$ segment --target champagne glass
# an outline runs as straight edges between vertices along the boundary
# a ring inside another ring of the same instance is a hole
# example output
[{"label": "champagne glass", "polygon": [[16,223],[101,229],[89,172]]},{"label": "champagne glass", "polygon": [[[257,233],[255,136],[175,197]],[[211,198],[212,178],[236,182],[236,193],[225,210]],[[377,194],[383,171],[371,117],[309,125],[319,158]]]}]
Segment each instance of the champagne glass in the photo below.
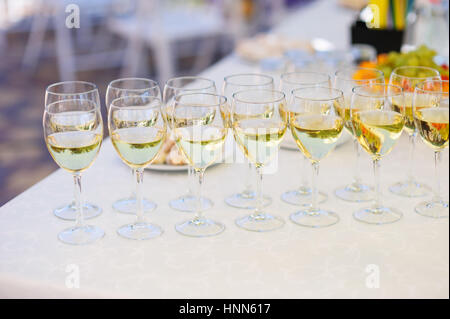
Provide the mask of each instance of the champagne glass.
[{"label": "champagne glass", "polygon": [[[117,79],[110,82],[107,88],[105,100],[107,110],[108,110],[113,100],[121,97],[130,96],[153,96],[161,98],[160,88],[157,82],[150,79],[142,78],[120,78],[122,79]],[[120,213],[131,214],[136,214],[137,209],[136,195],[134,191],[128,197],[115,201],[112,206],[114,210]],[[157,205],[153,202],[144,198],[143,201],[143,206],[144,212],[149,212],[154,210]],[[131,182],[130,186],[135,184],[136,173],[134,167],[131,170]]]},{"label": "champagne glass", "polygon": [[[271,76],[255,73],[256,74],[249,73],[247,74],[238,74],[230,75],[225,77],[222,89],[222,94],[228,98],[229,106],[232,101],[234,93],[244,90],[259,89],[274,90],[274,80]],[[244,178],[244,190],[239,193],[233,194],[225,198],[226,204],[233,207],[247,209],[255,209],[257,205],[257,195],[252,185],[252,178],[255,172],[250,161],[248,161],[248,168],[245,173]],[[271,204],[271,198],[265,194],[262,198],[262,203],[263,207]]]},{"label": "champagne glass", "polygon": [[87,225],[84,222],[84,209],[81,182],[81,173],[91,166],[98,154],[102,142],[103,134],[103,125],[100,110],[96,101],[75,98],[73,99],[61,100],[48,104],[45,109],[43,117],[43,125],[45,141],[48,149],[52,157],[59,166],[69,172],[73,175],[76,213],[76,225],[66,229],[58,234],[58,239],[67,244],[79,245],[92,243],[104,236],[104,231],[97,226]]},{"label": "champagne glass", "polygon": [[355,220],[371,224],[383,224],[395,222],[402,218],[402,213],[395,208],[386,207],[382,202],[381,186],[380,179],[380,162],[382,158],[390,152],[401,135],[405,124],[404,108],[398,108],[397,105],[404,105],[404,97],[402,88],[398,86],[383,84],[367,84],[369,85],[358,86],[353,89],[350,114],[355,136],[364,150],[372,156],[375,181],[375,202],[371,207],[360,209],[354,213]]},{"label": "champagne glass", "polygon": [[331,211],[325,210],[318,206],[318,189],[317,185],[319,172],[319,167],[320,161],[328,155],[335,147],[342,133],[344,125],[344,121],[337,109],[343,105],[344,100],[342,91],[328,87],[307,87],[298,89],[292,90],[292,101],[288,106],[289,124],[292,135],[302,153],[310,160],[313,172],[312,185],[312,204],[303,206],[301,210],[294,213],[290,216],[291,221],[302,226],[318,228],[330,226],[338,222],[339,218],[337,214]]},{"label": "champagne glass", "polygon": [[263,168],[268,165],[278,154],[279,145],[284,137],[287,126],[287,114],[281,111],[286,103],[284,93],[279,91],[258,89],[256,90],[247,90],[234,93],[231,113],[230,118],[235,140],[249,161],[255,166],[257,174],[256,189],[256,206],[253,212],[249,215],[237,219],[236,224],[240,227],[249,231],[262,232],[271,231],[279,228],[284,225],[284,220],[263,210],[264,205],[262,188]]},{"label": "champagne glass", "polygon": [[[205,78],[193,76],[185,76],[183,77],[178,77],[170,79],[166,82],[163,93],[163,101],[165,106],[165,110],[169,127],[173,131],[171,115],[173,113],[175,97],[180,94],[185,93],[209,93],[216,94],[216,87],[214,81]],[[188,162],[188,188],[186,194],[170,201],[169,206],[174,209],[186,212],[195,212],[197,208],[197,199],[193,190],[193,186],[195,183],[194,169]],[[201,196],[201,211],[211,208],[213,206],[213,202],[209,199]]]},{"label": "champagne glass", "polygon": [[225,228],[223,224],[204,217],[202,214],[202,186],[204,179],[204,173],[207,167],[214,163],[223,156],[224,144],[227,133],[226,118],[223,117],[221,111],[226,103],[226,98],[219,95],[208,93],[183,93],[175,97],[174,106],[174,110],[172,114],[173,130],[177,145],[188,160],[193,168],[194,172],[198,179],[197,197],[197,205],[194,218],[180,223],[175,226],[176,230],[183,235],[194,237],[200,237],[213,236],[221,233]]},{"label": "champagne glass", "polygon": [[416,127],[423,141],[434,150],[435,156],[435,174],[436,184],[433,198],[429,201],[423,202],[416,206],[415,211],[421,215],[434,218],[449,218],[449,202],[443,199],[440,192],[441,154],[442,150],[448,147],[449,143],[449,81],[432,80],[423,82],[417,85],[415,89],[413,104],[413,114]]},{"label": "champagne glass", "polygon": [[[328,74],[313,72],[293,72],[289,73],[281,74],[280,90],[284,92],[289,102],[292,97],[291,95],[293,90],[299,88],[317,86],[323,86],[327,87],[331,86],[331,78]],[[297,189],[288,191],[281,195],[281,199],[289,204],[298,205],[310,205],[312,198],[312,190],[309,185],[308,176],[306,169],[306,166],[309,160],[301,153],[300,179],[301,183]],[[323,192],[318,192],[318,202],[322,203],[329,197]]]},{"label": "champagne glass", "polygon": [[113,100],[109,108],[108,119],[108,126],[112,143],[123,162],[135,171],[136,185],[136,219],[134,223],[122,226],[117,231],[120,236],[130,239],[139,240],[144,240],[156,237],[162,234],[163,230],[159,226],[152,224],[146,222],[144,218],[143,186],[144,168],[154,160],[163,145],[166,135],[166,124],[162,114],[161,101],[158,97],[150,96],[125,96]]},{"label": "champagne glass", "polygon": [[[100,107],[100,100],[98,88],[95,84],[89,82],[79,81],[67,81],[63,82],[55,83],[47,87],[45,94],[45,108],[54,103],[59,101],[70,100],[84,100],[91,101],[98,107]],[[59,218],[66,220],[76,220],[78,210],[75,199],[70,203],[54,209],[53,214]],[[101,214],[102,209],[96,205],[88,202],[83,201],[81,204],[83,208],[83,218],[88,219],[93,218]],[[69,127],[75,125],[79,121],[77,116],[72,117],[68,116],[63,116],[54,118],[52,126],[60,126],[62,131],[67,126]],[[64,121],[59,123],[55,121]]]},{"label": "champagne glass", "polygon": [[361,149],[359,143],[353,134],[353,130],[350,119],[350,104],[353,87],[362,85],[375,83],[384,84],[385,82],[383,72],[372,68],[349,67],[336,71],[335,76],[334,87],[342,91],[344,95],[344,105],[339,111],[344,119],[345,121],[345,128],[349,134],[353,136],[353,140],[355,159],[353,181],[350,183],[335,190],[335,195],[340,199],[351,202],[364,202],[373,200],[374,196],[373,189],[361,180],[360,173],[360,165]]},{"label": "champagne glass", "polygon": [[394,194],[406,197],[419,197],[427,195],[430,191],[430,187],[416,181],[414,174],[414,156],[417,131],[413,116],[412,108],[414,89],[416,85],[424,81],[431,80],[441,80],[439,71],[428,67],[404,66],[393,70],[390,77],[390,84],[402,87],[404,91],[404,105],[395,105],[395,108],[405,115],[405,130],[409,136],[409,159],[407,165],[408,166],[406,179],[397,183],[396,183],[389,188]]}]

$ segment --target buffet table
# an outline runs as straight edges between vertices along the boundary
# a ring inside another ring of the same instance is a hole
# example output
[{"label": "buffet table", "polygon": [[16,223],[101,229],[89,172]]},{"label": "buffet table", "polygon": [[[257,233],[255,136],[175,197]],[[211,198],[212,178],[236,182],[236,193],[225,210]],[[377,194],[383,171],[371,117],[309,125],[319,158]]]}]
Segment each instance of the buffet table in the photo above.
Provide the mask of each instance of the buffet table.
[{"label": "buffet table", "polygon": [[[190,217],[189,213],[175,211],[168,207],[168,201],[186,192],[187,173],[145,171],[145,196],[159,204],[154,212],[146,214],[146,218],[161,226],[165,231],[161,237],[141,242],[127,240],[116,235],[116,228],[133,220],[133,216],[115,213],[110,206],[114,201],[130,194],[129,169],[121,161],[106,138],[96,162],[83,176],[85,199],[103,207],[103,214],[87,222],[101,227],[107,233],[103,239],[89,246],[68,246],[57,240],[58,232],[74,223],[56,218],[51,212],[54,208],[70,201],[72,197],[72,178],[61,168],[0,208],[0,298],[68,298],[72,297],[103,298],[323,298],[449,298],[449,219],[433,220],[414,213],[414,206],[422,200],[402,198],[389,193],[386,187],[404,177],[407,160],[407,137],[403,136],[396,147],[382,162],[382,181],[385,202],[402,210],[404,216],[398,223],[380,226],[366,225],[353,220],[352,213],[364,204],[348,203],[335,198],[333,190],[351,180],[354,158],[351,142],[340,146],[321,164],[319,188],[330,196],[323,206],[336,212],[341,218],[339,223],[329,228],[313,229],[297,226],[289,221],[289,215],[298,208],[280,201],[280,194],[299,185],[299,151],[280,149],[277,173],[265,175],[264,190],[274,200],[267,210],[284,218],[286,223],[282,229],[267,233],[253,233],[237,228],[233,220],[249,212],[227,206],[223,201],[226,196],[242,188],[243,164],[222,164],[206,169],[204,195],[214,200],[214,207],[204,213],[225,225],[226,229],[221,235],[209,238],[191,238],[179,235],[173,225]],[[223,76],[235,72],[245,72],[253,69],[234,56],[229,56],[202,74],[215,80],[220,89]],[[433,152],[419,141],[416,152],[416,175],[419,180],[434,186]],[[442,191],[448,194],[448,149],[443,155]],[[365,181],[372,182],[372,171],[369,156],[363,154],[362,175]],[[345,42],[344,34],[335,39],[331,30],[331,38],[337,45]],[[280,32],[286,32],[291,19],[279,26]]]}]

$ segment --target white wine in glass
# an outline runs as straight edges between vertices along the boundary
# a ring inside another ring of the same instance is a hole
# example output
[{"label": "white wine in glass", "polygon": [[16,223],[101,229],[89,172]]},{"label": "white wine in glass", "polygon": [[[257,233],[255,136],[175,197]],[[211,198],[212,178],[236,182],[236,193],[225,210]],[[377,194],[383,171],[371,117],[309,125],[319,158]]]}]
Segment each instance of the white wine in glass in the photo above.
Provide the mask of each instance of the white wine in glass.
[{"label": "white wine in glass", "polygon": [[237,219],[236,224],[240,227],[249,231],[262,232],[271,231],[281,227],[285,224],[283,219],[267,212],[263,209],[264,205],[262,188],[263,168],[271,162],[278,154],[279,146],[285,134],[287,127],[287,115],[281,110],[286,103],[284,93],[277,90],[247,90],[234,93],[230,118],[235,140],[247,158],[256,168],[258,177],[256,191],[256,206],[253,212],[249,215]]},{"label": "white wine in glass", "polygon": [[298,147],[304,155],[311,163],[313,171],[312,196],[312,201],[311,205],[304,205],[301,210],[291,214],[290,218],[292,222],[301,226],[317,228],[330,226],[336,224],[339,220],[338,215],[334,212],[320,208],[318,204],[318,193],[317,182],[318,178],[320,161],[333,151],[342,133],[345,122],[338,111],[339,107],[343,105],[344,100],[342,91],[328,87],[307,87],[303,88],[292,90],[292,102],[288,105],[289,119],[289,124],[292,135]]},{"label": "white wine in glass", "polygon": [[[168,126],[173,134],[173,116],[174,104],[176,96],[185,93],[216,93],[216,86],[214,81],[206,78],[195,76],[183,76],[169,79],[165,84],[163,92],[164,112]],[[176,210],[187,212],[195,212],[197,208],[197,199],[194,190],[192,189],[195,183],[195,178],[192,165],[188,164],[188,174],[187,193],[169,202],[170,207]],[[201,209],[206,210],[213,207],[213,201],[207,198],[203,197],[201,199]]]},{"label": "white wine in glass", "polygon": [[[153,96],[161,99],[161,91],[158,83],[154,80],[143,78],[122,78],[111,81],[108,85],[105,100],[107,110],[108,110],[113,100],[121,97],[132,96]],[[126,214],[136,214],[137,209],[136,195],[134,191],[129,196],[115,201],[112,206],[115,211]],[[143,206],[144,212],[151,212],[158,206],[154,202],[144,198],[143,201]],[[136,173],[134,169],[131,169],[131,185],[135,185],[135,179]]]},{"label": "white wine in glass", "polygon": [[362,147],[372,157],[375,180],[375,201],[372,207],[364,208],[359,210],[354,213],[354,218],[359,221],[377,225],[395,222],[402,218],[402,213],[396,208],[383,206],[382,199],[380,177],[380,160],[392,150],[402,133],[405,123],[405,115],[395,108],[396,104],[403,104],[404,97],[402,88],[398,86],[381,84],[369,84],[353,88],[353,92],[351,104],[351,118],[355,136]]},{"label": "white wine in glass", "polygon": [[379,70],[371,68],[353,67],[347,67],[335,72],[334,81],[334,87],[339,90],[343,91],[345,104],[338,109],[345,122],[345,127],[347,131],[352,137],[353,141],[355,158],[353,180],[349,183],[335,190],[335,195],[340,199],[351,202],[364,202],[373,200],[374,196],[373,188],[362,181],[360,174],[361,147],[354,134],[351,122],[350,115],[352,91],[353,87],[370,84],[384,84],[385,80],[383,72]]},{"label": "white wine in glass", "polygon": [[[244,90],[260,89],[267,90],[274,90],[274,80],[270,75],[255,73],[244,73],[240,74],[234,74],[225,77],[222,90],[222,94],[228,98],[228,104],[224,112],[230,114],[231,110],[232,97],[234,93]],[[247,209],[254,209],[257,204],[257,195],[252,184],[252,178],[255,172],[255,169],[249,160],[248,162],[244,177],[244,189],[240,192],[231,195],[225,198],[226,204],[233,207]],[[266,194],[262,199],[262,205],[267,206],[271,204],[271,198]]]},{"label": "white wine in glass", "polygon": [[[284,92],[288,103],[292,102],[292,91],[299,88],[317,86],[325,86],[327,87],[331,85],[331,78],[327,73],[307,72],[301,71],[303,72],[291,72],[282,74],[280,78],[280,90]],[[312,200],[312,189],[309,180],[309,173],[307,170],[308,160],[302,153],[301,156],[300,177],[301,183],[297,189],[288,191],[281,195],[281,199],[289,204],[298,205],[310,205]],[[319,196],[318,201],[322,203],[328,198],[327,194],[323,192],[319,192],[318,195]]]},{"label": "white wine in glass", "polygon": [[173,116],[173,130],[177,145],[190,163],[198,180],[198,185],[196,197],[197,203],[195,215],[192,219],[178,223],[175,227],[177,231],[181,234],[192,237],[205,237],[217,235],[224,231],[225,227],[222,223],[204,217],[202,211],[202,185],[206,168],[214,163],[222,157],[225,140],[227,133],[227,119],[223,117],[221,110],[226,103],[226,97],[209,93],[183,93],[175,97]]},{"label": "white wine in glass", "polygon": [[164,120],[161,107],[161,100],[153,96],[124,96],[116,99],[112,101],[109,109],[108,120],[108,125],[112,143],[122,161],[135,171],[136,187],[136,220],[134,223],[122,226],[117,231],[119,235],[125,238],[136,240],[144,240],[156,237],[161,235],[163,231],[159,226],[146,222],[143,215],[144,211],[142,188],[143,184],[144,168],[148,165],[155,159],[163,144],[166,137],[166,123]]},{"label": "white wine in glass", "polygon": [[402,66],[394,69],[390,77],[389,84],[396,85],[402,87],[404,94],[404,98],[402,103],[394,101],[393,109],[405,116],[405,124],[404,131],[406,131],[409,137],[410,146],[409,147],[409,157],[407,165],[407,175],[405,179],[390,186],[389,189],[394,194],[406,197],[421,197],[430,193],[430,187],[417,181],[414,172],[414,160],[415,146],[417,134],[417,130],[415,126],[413,115],[413,102],[414,88],[423,81],[434,80],[441,80],[439,71],[432,68],[419,66]]},{"label": "white wine in glass", "polygon": [[[68,81],[51,84],[47,88],[45,94],[45,107],[59,101],[79,99],[91,101],[100,108],[100,99],[98,89],[96,85],[92,83],[83,81]],[[84,118],[80,120],[76,111],[71,114],[66,114],[63,116],[55,116],[50,124],[54,132],[69,130],[75,127],[78,130],[89,130],[90,126],[95,125],[95,117],[90,114],[83,114],[90,119]],[[53,210],[54,215],[64,220],[76,220],[78,210],[76,206],[75,199],[70,204],[66,204]],[[102,213],[102,209],[95,204],[84,201],[80,204],[83,206],[83,218],[86,219],[94,218]]]},{"label": "white wine in glass", "polygon": [[[65,243],[76,245],[82,245],[91,243],[103,237],[105,232],[97,226],[87,225],[84,222],[84,211],[81,183],[81,174],[92,165],[97,156],[101,146],[103,135],[103,124],[99,108],[95,101],[82,99],[58,100],[47,105],[43,117],[43,124],[45,140],[48,149],[52,157],[59,166],[72,174],[74,179],[76,216],[76,225],[66,229],[58,234],[58,239]],[[61,126],[62,121],[65,125]],[[67,120],[69,117],[71,121]]]},{"label": "white wine in glass", "polygon": [[433,197],[430,201],[426,201],[417,205],[415,209],[417,213],[423,216],[435,218],[449,218],[449,202],[442,197],[440,183],[440,175],[442,171],[441,164],[441,155],[443,150],[448,148],[449,142],[449,81],[432,80],[420,83],[416,86],[414,96],[414,104],[413,115],[415,124],[423,142],[433,150],[435,154],[435,174],[436,184]]}]

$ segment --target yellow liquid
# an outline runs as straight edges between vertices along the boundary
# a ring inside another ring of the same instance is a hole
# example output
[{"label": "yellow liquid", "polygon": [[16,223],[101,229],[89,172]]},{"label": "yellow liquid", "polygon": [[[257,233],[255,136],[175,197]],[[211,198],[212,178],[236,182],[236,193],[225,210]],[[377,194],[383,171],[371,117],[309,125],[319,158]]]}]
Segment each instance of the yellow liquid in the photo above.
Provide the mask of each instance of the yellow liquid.
[{"label": "yellow liquid", "polygon": [[227,132],[227,128],[216,126],[195,126],[179,127],[175,129],[175,136],[177,145],[192,166],[196,169],[204,169],[218,160],[223,152],[223,147]]},{"label": "yellow liquid", "polygon": [[312,161],[319,161],[328,155],[334,148],[342,132],[344,125],[343,119],[337,116],[331,115],[313,114],[309,115],[305,114],[296,117],[295,119],[291,121],[291,129],[292,135],[298,146],[305,156]]},{"label": "yellow liquid", "polygon": [[131,167],[136,168],[144,167],[153,161],[161,148],[165,137],[165,133],[164,129],[156,127],[131,127],[127,128],[123,128],[114,130],[111,135],[111,140],[116,150],[123,161]]},{"label": "yellow liquid", "polygon": [[62,168],[74,173],[86,170],[94,161],[99,151],[102,140],[102,134],[100,134],[88,131],[70,131],[68,132],[62,132],[54,133],[48,136],[46,142],[48,148],[51,155],[57,164]]},{"label": "yellow liquid", "polygon": [[434,149],[439,150],[443,149],[447,147],[449,142],[449,109],[440,107],[434,107],[430,108],[424,108],[415,111],[417,128],[423,141]]},{"label": "yellow liquid", "polygon": [[398,139],[401,135],[405,121],[403,115],[397,112],[391,111],[369,110],[371,111],[361,111],[353,114],[352,122],[355,130],[355,134],[361,146],[370,154],[376,157],[384,156],[390,152]]},{"label": "yellow liquid", "polygon": [[245,155],[255,166],[260,167],[268,163],[278,153],[278,147],[284,136],[287,126],[286,122],[275,121],[271,120],[251,119],[247,119],[232,123],[235,140]]}]

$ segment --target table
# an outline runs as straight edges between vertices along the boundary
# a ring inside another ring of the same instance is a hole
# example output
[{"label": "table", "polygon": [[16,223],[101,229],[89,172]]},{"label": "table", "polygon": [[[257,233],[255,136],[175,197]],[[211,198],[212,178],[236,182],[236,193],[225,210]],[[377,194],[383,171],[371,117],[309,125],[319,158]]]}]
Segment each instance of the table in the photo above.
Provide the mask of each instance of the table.
[{"label": "table", "polygon": [[[249,212],[228,207],[222,199],[240,188],[244,164],[223,164],[206,169],[204,195],[212,199],[216,205],[205,214],[224,223],[227,229],[219,236],[208,238],[189,238],[176,233],[173,224],[191,217],[189,213],[178,212],[169,208],[168,201],[183,193],[186,187],[186,174],[146,171],[144,189],[147,197],[157,202],[159,208],[145,216],[165,229],[161,237],[141,243],[120,238],[115,232],[118,227],[133,220],[133,216],[114,213],[110,207],[115,200],[130,193],[129,169],[121,163],[109,140],[105,140],[96,162],[83,176],[84,197],[105,209],[102,215],[87,222],[103,227],[106,237],[90,246],[70,246],[57,241],[56,234],[73,223],[57,219],[51,212],[54,208],[71,200],[72,182],[69,173],[58,170],[0,208],[0,297],[67,298],[77,297],[98,298],[331,298],[449,298],[449,219],[433,220],[414,213],[413,207],[423,199],[405,199],[388,193],[387,187],[404,176],[407,159],[407,137],[403,136],[396,147],[382,162],[382,183],[386,203],[402,209],[404,218],[395,224],[379,226],[366,225],[353,220],[352,213],[364,204],[347,203],[337,199],[331,192],[350,179],[354,157],[350,143],[340,146],[321,164],[320,189],[328,193],[330,199],[322,205],[339,213],[341,221],[332,227],[321,229],[309,229],[292,224],[287,217],[298,208],[280,201],[280,194],[299,185],[299,151],[280,150],[278,172],[265,176],[264,190],[273,197],[273,204],[267,209],[287,220],[284,228],[268,233],[251,233],[234,226],[234,219]],[[215,79],[220,88],[222,75],[251,70],[250,66],[230,55],[201,75]],[[416,174],[418,179],[433,185],[433,153],[419,141],[416,153]],[[369,156],[363,154],[362,175],[365,181],[373,181]],[[441,174],[443,192],[448,193],[448,151],[443,156],[444,170]],[[304,9],[308,16],[313,13],[313,7]],[[294,19],[303,17],[299,10]],[[316,8],[325,5],[323,0]]]}]

